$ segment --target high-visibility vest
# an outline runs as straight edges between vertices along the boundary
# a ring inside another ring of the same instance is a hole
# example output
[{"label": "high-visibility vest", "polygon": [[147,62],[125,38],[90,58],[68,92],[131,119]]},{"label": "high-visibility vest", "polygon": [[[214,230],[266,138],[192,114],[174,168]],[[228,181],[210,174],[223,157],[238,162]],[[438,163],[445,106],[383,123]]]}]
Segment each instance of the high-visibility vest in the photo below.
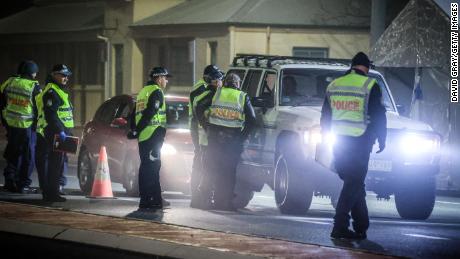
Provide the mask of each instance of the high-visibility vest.
[{"label": "high-visibility vest", "polygon": [[136,108],[136,113],[135,120],[137,126],[142,116],[142,111],[144,111],[147,106],[148,100],[150,95],[154,92],[158,90],[163,97],[163,102],[160,107],[158,111],[151,119],[148,125],[140,132],[138,140],[140,142],[144,141],[150,138],[154,132],[158,127],[166,127],[166,121],[167,123],[166,114],[166,105],[165,100],[162,89],[157,85],[146,85],[140,92],[137,97]]},{"label": "high-visibility vest", "polygon": [[[196,82],[192,88],[191,94],[193,92],[202,86],[206,87],[207,85],[207,83],[202,79],[200,79],[200,80]],[[189,101],[189,119],[190,121],[193,117],[193,112],[192,108],[193,104],[191,98]],[[196,97],[195,98],[196,100]]]},{"label": "high-visibility vest", "polygon": [[239,128],[243,129],[245,120],[244,108],[246,95],[244,92],[233,88],[225,87],[219,87],[216,92],[213,98],[211,106],[209,109],[209,123],[215,125],[227,127],[232,128]]},{"label": "high-visibility vest", "polygon": [[[206,133],[203,128],[199,123],[198,125],[198,132],[199,144],[203,146],[207,146],[208,144],[207,134]],[[194,112],[196,111],[196,108],[199,102],[211,93],[211,91],[207,89],[202,93],[194,98],[192,106],[193,113]],[[205,117],[207,117],[208,111],[205,111]]]},{"label": "high-visibility vest", "polygon": [[9,82],[2,85],[2,92],[6,94],[7,98],[7,102],[2,114],[9,127],[22,128],[28,128],[32,125],[34,117],[33,108],[33,91],[38,81],[34,80],[26,79],[18,77],[8,79]]},{"label": "high-visibility vest", "polygon": [[37,105],[38,115],[37,132],[43,136],[44,136],[44,130],[48,124],[45,117],[44,113],[44,109],[43,96],[52,88],[58,95],[62,101],[62,104],[58,108],[57,112],[57,116],[62,123],[64,127],[69,129],[74,128],[73,111],[73,107],[69,99],[69,95],[64,91],[57,85],[53,83],[48,83],[45,88],[41,93],[36,96],[36,101]]},{"label": "high-visibility vest", "polygon": [[338,78],[331,82],[327,88],[327,97],[328,97],[332,112],[332,132],[338,135],[358,137],[362,135],[366,131],[368,123],[368,117],[367,117],[369,97],[371,90],[376,84],[376,80],[370,77],[360,75],[353,71],[352,72],[344,76]]}]

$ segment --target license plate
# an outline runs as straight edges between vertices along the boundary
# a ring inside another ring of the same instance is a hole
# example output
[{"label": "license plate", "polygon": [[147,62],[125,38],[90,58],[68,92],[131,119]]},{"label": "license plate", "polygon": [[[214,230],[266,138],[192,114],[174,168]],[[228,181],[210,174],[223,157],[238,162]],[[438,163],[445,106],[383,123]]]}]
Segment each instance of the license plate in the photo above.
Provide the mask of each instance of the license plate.
[{"label": "license plate", "polygon": [[391,172],[392,170],[392,161],[382,160],[370,160],[369,163],[368,170],[370,171],[374,171]]}]

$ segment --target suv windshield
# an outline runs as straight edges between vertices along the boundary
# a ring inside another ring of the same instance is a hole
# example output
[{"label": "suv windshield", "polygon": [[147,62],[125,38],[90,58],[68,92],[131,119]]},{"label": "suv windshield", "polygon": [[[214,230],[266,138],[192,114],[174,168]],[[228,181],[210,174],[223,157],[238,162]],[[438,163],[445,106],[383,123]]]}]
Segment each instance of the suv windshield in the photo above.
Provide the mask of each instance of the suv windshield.
[{"label": "suv windshield", "polygon": [[[324,100],[328,84],[338,77],[344,75],[345,71],[336,70],[295,68],[293,69],[283,69],[280,91],[280,106],[321,106]],[[383,97],[383,102],[387,110],[393,111],[393,105],[389,94],[381,77],[377,74],[372,74],[368,74],[377,80],[381,88]]]}]

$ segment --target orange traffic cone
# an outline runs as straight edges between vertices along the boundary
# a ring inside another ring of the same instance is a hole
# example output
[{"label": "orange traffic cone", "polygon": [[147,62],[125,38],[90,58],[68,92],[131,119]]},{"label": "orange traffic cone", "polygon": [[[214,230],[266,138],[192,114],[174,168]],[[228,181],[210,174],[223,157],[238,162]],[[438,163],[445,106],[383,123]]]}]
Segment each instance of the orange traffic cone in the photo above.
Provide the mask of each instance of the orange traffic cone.
[{"label": "orange traffic cone", "polygon": [[106,149],[103,145],[100,150],[97,166],[96,172],[93,183],[91,195],[90,194],[89,198],[114,198],[112,190],[109,170]]}]

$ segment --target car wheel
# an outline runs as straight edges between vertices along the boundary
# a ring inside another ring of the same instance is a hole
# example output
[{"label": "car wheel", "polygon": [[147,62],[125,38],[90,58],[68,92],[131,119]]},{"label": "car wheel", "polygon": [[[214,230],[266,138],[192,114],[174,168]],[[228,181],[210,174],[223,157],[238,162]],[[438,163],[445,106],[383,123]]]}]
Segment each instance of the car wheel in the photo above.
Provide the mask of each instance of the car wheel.
[{"label": "car wheel", "polygon": [[136,160],[132,158],[126,158],[124,164],[124,178],[123,185],[128,196],[137,197],[139,196],[138,173],[139,167],[138,168],[137,160]]},{"label": "car wheel", "polygon": [[429,178],[420,183],[414,184],[410,181],[406,181],[398,186],[398,189],[395,194],[395,202],[397,210],[400,216],[405,219],[420,220],[424,220],[428,218],[431,214],[433,210],[435,202],[435,178]]},{"label": "car wheel", "polygon": [[91,161],[91,157],[90,159],[89,153],[85,148],[81,148],[78,157],[78,164],[77,171],[80,188],[83,193],[88,195],[91,193],[92,189],[93,181],[95,172],[93,171],[93,167]]},{"label": "car wheel", "polygon": [[274,188],[276,204],[282,214],[305,215],[307,212],[311,204],[313,195],[313,186],[309,180],[307,174],[302,169],[300,163],[298,154],[295,153],[295,149],[289,147],[293,145],[287,145],[286,148],[281,148],[279,151],[279,155],[275,165],[274,182]]},{"label": "car wheel", "polygon": [[249,188],[241,187],[236,187],[235,192],[235,196],[233,199],[233,204],[236,209],[244,208],[247,206],[254,196],[254,191],[250,190]]}]

